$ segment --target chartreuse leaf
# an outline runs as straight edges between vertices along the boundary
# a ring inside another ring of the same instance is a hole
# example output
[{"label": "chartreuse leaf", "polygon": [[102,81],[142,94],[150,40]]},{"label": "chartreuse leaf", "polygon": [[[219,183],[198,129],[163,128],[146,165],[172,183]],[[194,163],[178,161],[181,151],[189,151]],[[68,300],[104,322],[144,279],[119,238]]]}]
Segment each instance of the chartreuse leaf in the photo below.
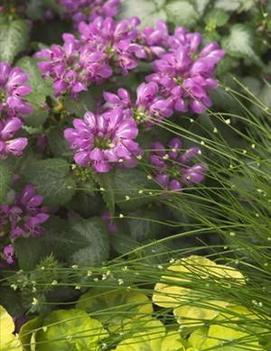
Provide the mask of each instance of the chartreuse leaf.
[{"label": "chartreuse leaf", "polygon": [[136,321],[130,323],[132,324],[126,324],[125,330],[129,336],[120,343],[114,351],[139,351],[143,350],[154,351],[160,351],[162,341],[166,334],[165,326],[158,320],[150,318],[147,320],[143,319]]},{"label": "chartreuse leaf", "polygon": [[[206,307],[200,307],[205,304],[201,302],[202,298],[196,297],[192,301],[193,294],[189,294],[190,302],[189,299],[186,305],[181,305],[173,310],[177,320],[181,325],[189,327],[194,327],[201,326],[205,321],[209,321],[214,319],[219,313],[219,309],[227,307],[229,303],[226,301],[212,300],[208,300],[208,303],[205,303]],[[193,304],[199,304],[200,306],[195,305]]]},{"label": "chartreuse leaf", "polygon": [[96,288],[89,291],[81,296],[77,303],[76,308],[83,309],[102,322],[107,324],[107,327],[110,331],[117,330],[123,323],[126,318],[135,319],[147,317],[151,315],[153,311],[152,304],[148,297],[140,292],[112,290],[113,289],[108,290]]},{"label": "chartreuse leaf", "polygon": [[0,163],[0,203],[3,203],[4,201],[11,182],[12,175],[7,165],[3,163]]},{"label": "chartreuse leaf", "polygon": [[185,351],[184,343],[178,331],[172,331],[167,333],[163,324],[158,320],[152,319],[147,320],[143,320],[137,321],[133,324],[130,325],[130,329],[127,329],[128,334],[132,336],[125,339],[118,345],[115,351],[169,351]]},{"label": "chartreuse leaf", "polygon": [[192,275],[204,280],[208,278],[215,282],[220,281],[223,279],[229,280],[237,284],[244,284],[244,278],[242,274],[233,268],[217,264],[214,262],[204,257],[196,256],[190,256],[179,261],[168,267],[168,271],[174,272],[174,275],[162,275],[161,282],[157,283],[154,289],[153,302],[161,307],[174,308],[174,313],[177,318],[177,321],[184,326],[196,326],[200,325],[206,320],[211,320],[217,316],[221,308],[225,307],[229,304],[227,301],[215,300],[209,300],[205,307],[204,303],[202,301],[202,297],[198,294],[197,289],[189,288],[185,287],[188,283],[192,283]]},{"label": "chartreuse leaf", "polygon": [[44,200],[46,205],[53,206],[58,206],[63,205],[70,201],[75,192],[75,183],[70,173],[70,167],[68,162],[63,159],[57,158],[52,159],[48,159],[35,161],[31,163],[30,167],[24,170],[24,175],[27,181],[35,186],[38,193],[44,196]]},{"label": "chartreuse leaf", "polygon": [[171,333],[170,331],[162,341],[160,350],[163,351],[173,351],[171,350],[180,351],[185,351],[185,347],[183,341],[179,332],[172,331]]},{"label": "chartreuse leaf", "polygon": [[77,240],[81,247],[80,249],[76,251],[71,255],[69,259],[70,263],[74,264],[85,265],[97,265],[101,263],[109,258],[109,240],[105,225],[103,221],[99,218],[94,217],[86,220],[82,219],[77,221],[72,224],[70,236],[72,235],[75,240]]},{"label": "chartreuse leaf", "polygon": [[48,80],[44,80],[41,76],[40,72],[34,59],[30,57],[22,57],[16,64],[21,67],[28,75],[28,79],[30,84],[32,88],[32,92],[25,99],[30,102],[32,106],[33,110],[32,114],[26,118],[26,123],[31,126],[36,127],[42,125],[48,116],[48,109],[45,102],[47,97],[53,94],[52,88]]},{"label": "chartreuse leaf", "polygon": [[24,20],[20,19],[16,20],[10,20],[1,15],[0,22],[0,61],[4,61],[12,63],[17,54],[27,48],[30,27],[28,22]]},{"label": "chartreuse leaf", "polygon": [[228,306],[226,310],[230,312],[221,314],[216,318],[213,321],[209,328],[201,328],[192,333],[189,338],[188,342],[191,347],[191,351],[198,350],[208,350],[213,348],[219,351],[233,351],[237,350],[244,351],[246,350],[263,351],[263,349],[259,344],[258,337],[253,331],[249,332],[247,323],[243,329],[242,327],[241,320],[241,316],[247,320],[251,319],[251,320],[259,318],[243,306]]},{"label": "chartreuse leaf", "polygon": [[42,324],[42,317],[36,317],[23,324],[20,330],[19,334],[19,338],[23,346],[23,350],[26,351],[33,351],[35,342],[34,339],[35,332],[39,329]]},{"label": "chartreuse leaf", "polygon": [[191,27],[196,24],[196,23],[199,18],[199,16],[193,4],[189,1],[173,0],[171,0],[166,3],[165,9],[169,21],[172,22],[177,25],[180,25],[192,28]]},{"label": "chartreuse leaf", "polygon": [[42,328],[35,333],[36,346],[35,351],[46,351],[50,350],[65,351],[95,351],[99,349],[99,344],[108,334],[99,321],[91,318],[89,316],[86,312],[81,310],[72,309],[70,310],[58,310],[54,311],[44,318]]},{"label": "chartreuse leaf", "polygon": [[12,351],[10,350],[18,351],[22,351],[23,349],[20,341],[17,336],[16,337],[13,333],[15,328],[14,323],[12,318],[5,309],[1,306],[0,307],[0,350],[3,351]]}]

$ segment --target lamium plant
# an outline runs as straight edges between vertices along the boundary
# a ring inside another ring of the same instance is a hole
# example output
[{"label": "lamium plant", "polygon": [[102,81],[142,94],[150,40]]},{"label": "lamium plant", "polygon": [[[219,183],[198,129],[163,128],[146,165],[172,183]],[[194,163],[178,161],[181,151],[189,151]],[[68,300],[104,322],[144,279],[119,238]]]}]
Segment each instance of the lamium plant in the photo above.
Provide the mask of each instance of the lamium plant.
[{"label": "lamium plant", "polygon": [[121,0],[2,0],[0,8],[0,350],[37,351],[57,350],[98,351],[202,351],[214,349],[226,351],[269,351],[271,346],[270,263],[270,114],[270,27],[270,5],[267,1],[237,0],[233,1],[215,0]]}]

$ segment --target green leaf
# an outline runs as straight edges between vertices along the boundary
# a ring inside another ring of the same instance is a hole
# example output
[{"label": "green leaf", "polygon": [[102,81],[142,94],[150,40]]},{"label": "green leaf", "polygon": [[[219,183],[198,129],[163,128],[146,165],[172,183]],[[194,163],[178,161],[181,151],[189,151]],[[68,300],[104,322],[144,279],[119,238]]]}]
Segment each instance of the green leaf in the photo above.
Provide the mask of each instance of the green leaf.
[{"label": "green leaf", "polygon": [[71,114],[81,117],[88,111],[93,111],[96,107],[96,101],[95,94],[97,89],[97,87],[95,91],[89,90],[85,92],[80,93],[76,100],[76,104],[75,101],[68,97],[64,97],[62,101],[64,108]]},{"label": "green leaf", "polygon": [[50,150],[54,156],[59,157],[68,155],[71,153],[67,143],[63,136],[63,130],[59,130],[59,128],[58,127],[54,127],[50,129],[48,135],[47,133],[48,141],[48,142]]},{"label": "green leaf", "polygon": [[101,194],[106,205],[111,214],[114,215],[115,209],[115,195],[113,187],[114,187],[113,180],[113,174],[112,172],[110,173],[96,175],[98,174],[93,174],[93,176],[96,182],[99,186],[101,190]]},{"label": "green leaf", "polygon": [[16,291],[13,289],[7,286],[1,286],[0,289],[0,296],[1,296],[0,300],[3,307],[8,311],[10,315],[17,316],[22,315],[25,311],[25,306],[23,306],[23,303],[20,292]]},{"label": "green leaf", "polygon": [[43,79],[37,66],[36,62],[33,58],[29,57],[22,57],[16,64],[21,67],[28,75],[29,82],[32,88],[32,93],[27,96],[26,100],[30,102],[33,108],[33,113],[26,118],[26,123],[31,126],[38,127],[44,123],[48,116],[48,108],[46,104],[46,97],[53,95],[52,87],[48,81]]},{"label": "green leaf", "polygon": [[135,16],[139,17],[141,21],[143,27],[146,26],[154,26],[157,20],[167,20],[167,15],[163,7],[165,0],[155,0],[157,1],[151,0],[138,0],[135,7],[135,0],[127,0],[123,2],[120,14],[120,18],[127,18]]},{"label": "green leaf", "polygon": [[166,4],[165,8],[167,15],[169,21],[177,25],[185,26],[190,28],[195,25],[197,21],[199,18],[199,16],[191,2],[185,1],[175,0],[171,0]]},{"label": "green leaf", "polygon": [[210,2],[210,0],[196,0],[194,1],[196,10],[201,17],[204,13],[207,7]]},{"label": "green leaf", "polygon": [[249,10],[255,4],[254,0],[216,0],[215,5],[216,8],[222,9],[226,11],[234,11],[239,10],[240,12]]},{"label": "green leaf", "polygon": [[147,239],[155,238],[160,234],[162,225],[156,221],[160,220],[159,219],[159,215],[155,211],[147,210],[138,210],[128,214],[127,224],[128,224],[130,230],[131,236],[135,241],[141,242]]},{"label": "green leaf", "polygon": [[37,192],[44,196],[45,203],[49,206],[60,206],[65,204],[70,201],[74,194],[76,186],[74,181],[70,174],[70,168],[69,163],[62,159],[53,158],[55,159],[48,159],[36,161],[32,163],[28,168],[24,170],[24,175],[27,181],[35,186]]},{"label": "green leaf", "polygon": [[109,240],[106,229],[105,225],[101,219],[93,217],[93,218],[87,220],[83,219],[77,221],[72,225],[71,232],[73,235],[83,247],[74,253],[69,259],[72,264],[85,265],[97,265],[101,263],[109,258]]},{"label": "green leaf", "polygon": [[82,184],[82,186],[84,190],[77,191],[71,202],[69,203],[69,207],[82,216],[82,217],[87,218],[97,215],[100,215],[101,213],[104,209],[104,203],[102,199],[96,192],[90,193],[88,192],[92,190],[91,189],[90,186],[87,190],[86,184]]},{"label": "green leaf", "polygon": [[241,0],[216,0],[215,5],[216,8],[222,9],[226,11],[234,11],[238,9],[240,5]]},{"label": "green leaf", "polygon": [[35,268],[35,267],[43,257],[43,252],[45,256],[47,250],[46,250],[43,245],[42,246],[43,242],[40,238],[34,238],[31,237],[27,238],[19,238],[19,239],[15,241],[14,246],[16,255],[20,269],[26,270],[30,270]]},{"label": "green leaf", "polygon": [[136,241],[126,234],[120,233],[118,232],[112,236],[111,239],[111,244],[114,250],[119,254],[124,255],[137,248],[138,246],[139,248],[140,243]]},{"label": "green leaf", "polygon": [[115,195],[116,202],[121,209],[135,209],[139,207],[154,201],[155,197],[151,194],[149,194],[154,187],[155,183],[147,179],[147,175],[145,172],[138,169],[129,169],[125,170],[121,169],[117,169],[114,174],[113,184],[113,188]]},{"label": "green leaf", "polygon": [[26,49],[28,41],[29,35],[29,25],[27,21],[19,19],[11,21],[5,18],[1,18],[0,23],[0,61],[6,61],[12,63],[17,54]]},{"label": "green leaf", "polygon": [[46,351],[50,350],[65,351],[70,351],[74,350],[83,351],[87,350],[92,351],[98,350],[98,345],[108,334],[99,321],[89,317],[87,313],[81,310],[72,309],[70,310],[60,310],[54,311],[47,316],[45,318],[43,322],[43,328],[35,334],[36,340],[36,351]]},{"label": "green leaf", "polygon": [[212,11],[208,12],[208,13],[204,20],[207,26],[207,28],[211,29],[213,28],[220,27],[226,24],[230,17],[230,15],[225,11],[221,9],[213,9]]},{"label": "green leaf", "polygon": [[27,16],[34,20],[38,20],[43,18],[42,17],[44,13],[43,2],[45,1],[41,0],[29,0],[27,6],[26,10]]},{"label": "green leaf", "polygon": [[260,65],[261,65],[261,61],[255,52],[253,47],[254,43],[254,35],[249,27],[245,25],[241,24],[236,24],[231,27],[229,36],[224,38],[222,42],[223,48],[231,55],[238,58],[247,58],[251,60]]},{"label": "green leaf", "polygon": [[12,179],[12,175],[9,169],[6,164],[0,163],[0,204],[4,202]]},{"label": "green leaf", "polygon": [[18,259],[19,266],[21,269],[28,270],[34,269],[41,260],[51,255],[60,260],[67,261],[69,258],[75,251],[85,247],[85,241],[81,241],[79,237],[72,231],[68,222],[53,215],[44,226],[45,231],[44,235],[37,237],[19,238],[14,243],[16,255]]}]

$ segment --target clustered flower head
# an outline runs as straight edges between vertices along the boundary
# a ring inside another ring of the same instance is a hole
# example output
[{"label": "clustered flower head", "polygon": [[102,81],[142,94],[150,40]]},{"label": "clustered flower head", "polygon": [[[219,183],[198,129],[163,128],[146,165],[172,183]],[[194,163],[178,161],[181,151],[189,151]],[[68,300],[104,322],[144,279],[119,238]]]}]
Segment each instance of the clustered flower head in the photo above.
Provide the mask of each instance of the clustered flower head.
[{"label": "clustered flower head", "polygon": [[[184,27],[178,27],[172,36],[169,32],[166,23],[159,20],[155,28],[149,27],[142,30],[139,29],[140,20],[136,17],[118,21],[110,17],[96,17],[91,23],[82,22],[78,23],[78,38],[71,34],[63,34],[64,45],[54,45],[50,48],[42,50],[35,55],[40,61],[39,66],[43,75],[53,79],[56,95],[68,94],[75,96],[92,84],[98,84],[110,78],[114,74],[121,74],[125,75],[130,71],[136,68],[141,61],[152,61],[152,68],[154,72],[146,77],[146,83],[149,91],[153,90],[148,100],[148,107],[154,105],[155,116],[160,113],[161,104],[163,104],[161,117],[166,118],[175,111],[201,113],[212,104],[208,92],[217,86],[217,82],[214,78],[215,68],[224,55],[224,51],[220,49],[217,43],[211,43],[201,49],[202,39],[200,33],[189,33]],[[169,106],[164,112],[164,104]],[[158,113],[156,110],[158,103]]]},{"label": "clustered flower head", "polygon": [[12,264],[14,261],[14,249],[12,243],[20,237],[39,236],[43,234],[43,229],[42,224],[46,222],[49,218],[48,209],[42,205],[43,203],[43,196],[36,194],[35,190],[32,185],[27,185],[21,192],[16,195],[13,203],[0,205],[0,236],[11,241],[11,243],[5,244],[2,256],[6,261],[7,263]]},{"label": "clustered flower head", "polygon": [[65,130],[64,135],[74,153],[74,159],[77,165],[85,167],[90,165],[96,172],[101,173],[109,172],[114,165],[125,164],[127,167],[134,166],[136,159],[141,153],[140,147],[135,140],[138,134],[138,130],[135,120],[125,115],[123,109],[115,109],[101,114],[95,114],[88,112],[85,114],[83,119],[75,119],[73,122],[73,128],[69,128]]},{"label": "clustered flower head", "polygon": [[[64,135],[74,153],[75,163],[82,167],[90,167],[98,173],[106,173],[116,166],[132,167],[136,166],[136,158],[141,157],[142,151],[135,140],[138,134],[138,123],[147,129],[170,117],[176,112],[186,112],[201,113],[212,104],[208,92],[217,86],[214,76],[216,66],[225,54],[216,43],[211,43],[201,49],[202,39],[200,33],[190,33],[183,27],[178,28],[171,35],[165,22],[159,20],[155,27],[148,27],[142,30],[137,29],[140,22],[136,17],[124,20],[117,21],[110,17],[97,17],[90,23],[80,22],[78,26],[79,35],[78,39],[70,34],[63,34],[64,46],[54,45],[37,53],[37,57],[42,60],[38,64],[44,76],[53,78],[56,95],[69,94],[75,97],[92,83],[99,84],[115,74],[126,74],[138,66],[140,60],[153,61],[151,65],[153,72],[138,86],[135,99],[126,89],[120,88],[115,92],[103,92],[103,102],[99,102],[95,113],[87,112],[82,119],[74,119],[72,128],[65,129]],[[203,180],[206,168],[203,164],[189,165],[199,149],[191,148],[183,155],[175,158],[175,164],[181,161],[181,166],[173,170],[175,177],[164,171],[169,168],[164,158],[165,148],[159,144],[164,151],[151,155],[151,164],[156,167],[161,166],[157,172],[157,180],[166,188],[178,190],[187,184],[199,183]],[[168,156],[174,158],[172,151]],[[170,145],[175,142],[181,144],[174,139]]]},{"label": "clustered flower head", "polygon": [[34,55],[41,61],[37,64],[45,78],[52,78],[55,94],[57,96],[67,93],[74,97],[79,93],[87,90],[87,87],[92,83],[99,83],[110,77],[112,74],[112,70],[106,61],[106,56],[103,52],[93,51],[89,45],[84,45],[71,34],[64,34],[63,37],[64,43],[62,46],[58,45],[52,45],[51,48],[41,50]]},{"label": "clustered flower head", "polygon": [[146,52],[148,48],[156,58],[152,64],[154,72],[146,77],[146,81],[140,84],[137,89],[137,95],[134,101],[128,91],[122,88],[118,89],[117,93],[105,92],[103,96],[106,103],[101,108],[108,110],[116,108],[120,108],[124,109],[126,114],[132,116],[138,123],[143,123],[148,127],[159,124],[163,120],[170,117],[176,112],[184,112],[201,113],[211,106],[211,100],[209,96],[209,91],[217,86],[217,82],[214,76],[216,64],[222,59],[224,52],[216,43],[210,43],[201,50],[199,49],[202,39],[200,33],[190,33],[185,29],[181,27],[177,29],[173,35],[169,35],[166,24],[162,21],[158,21],[156,28],[147,27],[141,32],[139,41]]},{"label": "clustered flower head", "polygon": [[169,117],[173,115],[173,108],[170,100],[160,96],[159,91],[159,87],[157,83],[153,82],[148,83],[142,82],[137,89],[137,96],[135,101],[133,103],[130,95],[128,91],[122,88],[118,89],[117,94],[106,92],[103,95],[105,102],[102,108],[108,110],[117,108],[121,108],[125,110],[125,114],[130,116],[134,118],[138,123],[144,123],[147,128],[159,123],[162,120]]},{"label": "clustered flower head", "polygon": [[60,4],[64,7],[66,15],[71,16],[76,25],[82,21],[92,21],[98,17],[114,17],[117,15],[120,4],[120,0],[63,0],[59,0]]},{"label": "clustered flower head", "polygon": [[19,132],[23,125],[23,118],[28,114],[32,112],[32,109],[30,104],[26,102],[25,97],[31,92],[31,88],[27,82],[27,74],[19,67],[12,68],[8,63],[0,62],[0,159],[5,159],[8,155],[21,156],[27,144],[27,138],[14,136]]},{"label": "clustered flower head", "polygon": [[30,93],[32,89],[27,83],[28,79],[26,73],[22,69],[18,67],[12,68],[9,64],[4,62],[0,62],[0,110],[1,114],[7,117],[22,116],[29,114],[32,110],[31,106],[23,98]]},{"label": "clustered flower head", "polygon": [[153,62],[153,73],[146,77],[147,82],[156,82],[159,86],[159,92],[165,98],[170,99],[174,110],[180,112],[186,112],[201,113],[211,106],[211,100],[208,94],[210,90],[217,87],[217,82],[214,76],[216,66],[223,57],[224,52],[217,43],[211,43],[207,45],[201,50],[200,45],[202,41],[202,36],[198,33],[189,33],[185,28],[179,27],[172,36],[169,36],[168,43],[169,47],[167,52]]},{"label": "clustered flower head", "polygon": [[138,32],[137,28],[140,22],[137,18],[126,19],[118,22],[109,17],[105,18],[97,17],[94,21],[89,24],[81,22],[79,26],[79,38],[77,39],[74,35],[67,33],[63,35],[64,45],[53,45],[49,48],[37,52],[35,56],[39,61],[38,65],[43,76],[52,79],[56,96],[67,94],[75,97],[81,92],[87,89],[90,84],[99,84],[110,78],[115,73],[119,73],[126,74],[137,66],[140,60],[147,57],[144,48],[136,42]]},{"label": "clustered flower head", "polygon": [[207,171],[207,167],[204,163],[195,163],[195,158],[201,154],[200,148],[196,147],[192,147],[183,152],[182,147],[182,142],[180,138],[176,137],[168,142],[168,147],[165,147],[161,142],[155,142],[152,146],[152,151],[150,154],[149,161],[152,167],[153,175],[155,180],[164,189],[176,191],[180,190],[187,186],[200,183],[204,180]]}]

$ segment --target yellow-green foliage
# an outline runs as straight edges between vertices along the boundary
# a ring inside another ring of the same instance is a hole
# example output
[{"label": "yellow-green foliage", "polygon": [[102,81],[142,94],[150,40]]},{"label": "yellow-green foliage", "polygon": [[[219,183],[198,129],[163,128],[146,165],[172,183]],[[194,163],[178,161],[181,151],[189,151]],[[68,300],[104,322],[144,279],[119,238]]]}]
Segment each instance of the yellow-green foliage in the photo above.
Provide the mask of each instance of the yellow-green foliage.
[{"label": "yellow-green foliage", "polygon": [[23,351],[22,346],[20,341],[17,336],[16,337],[13,333],[15,328],[14,323],[12,318],[5,309],[1,306],[0,307],[0,350],[3,351]]}]

